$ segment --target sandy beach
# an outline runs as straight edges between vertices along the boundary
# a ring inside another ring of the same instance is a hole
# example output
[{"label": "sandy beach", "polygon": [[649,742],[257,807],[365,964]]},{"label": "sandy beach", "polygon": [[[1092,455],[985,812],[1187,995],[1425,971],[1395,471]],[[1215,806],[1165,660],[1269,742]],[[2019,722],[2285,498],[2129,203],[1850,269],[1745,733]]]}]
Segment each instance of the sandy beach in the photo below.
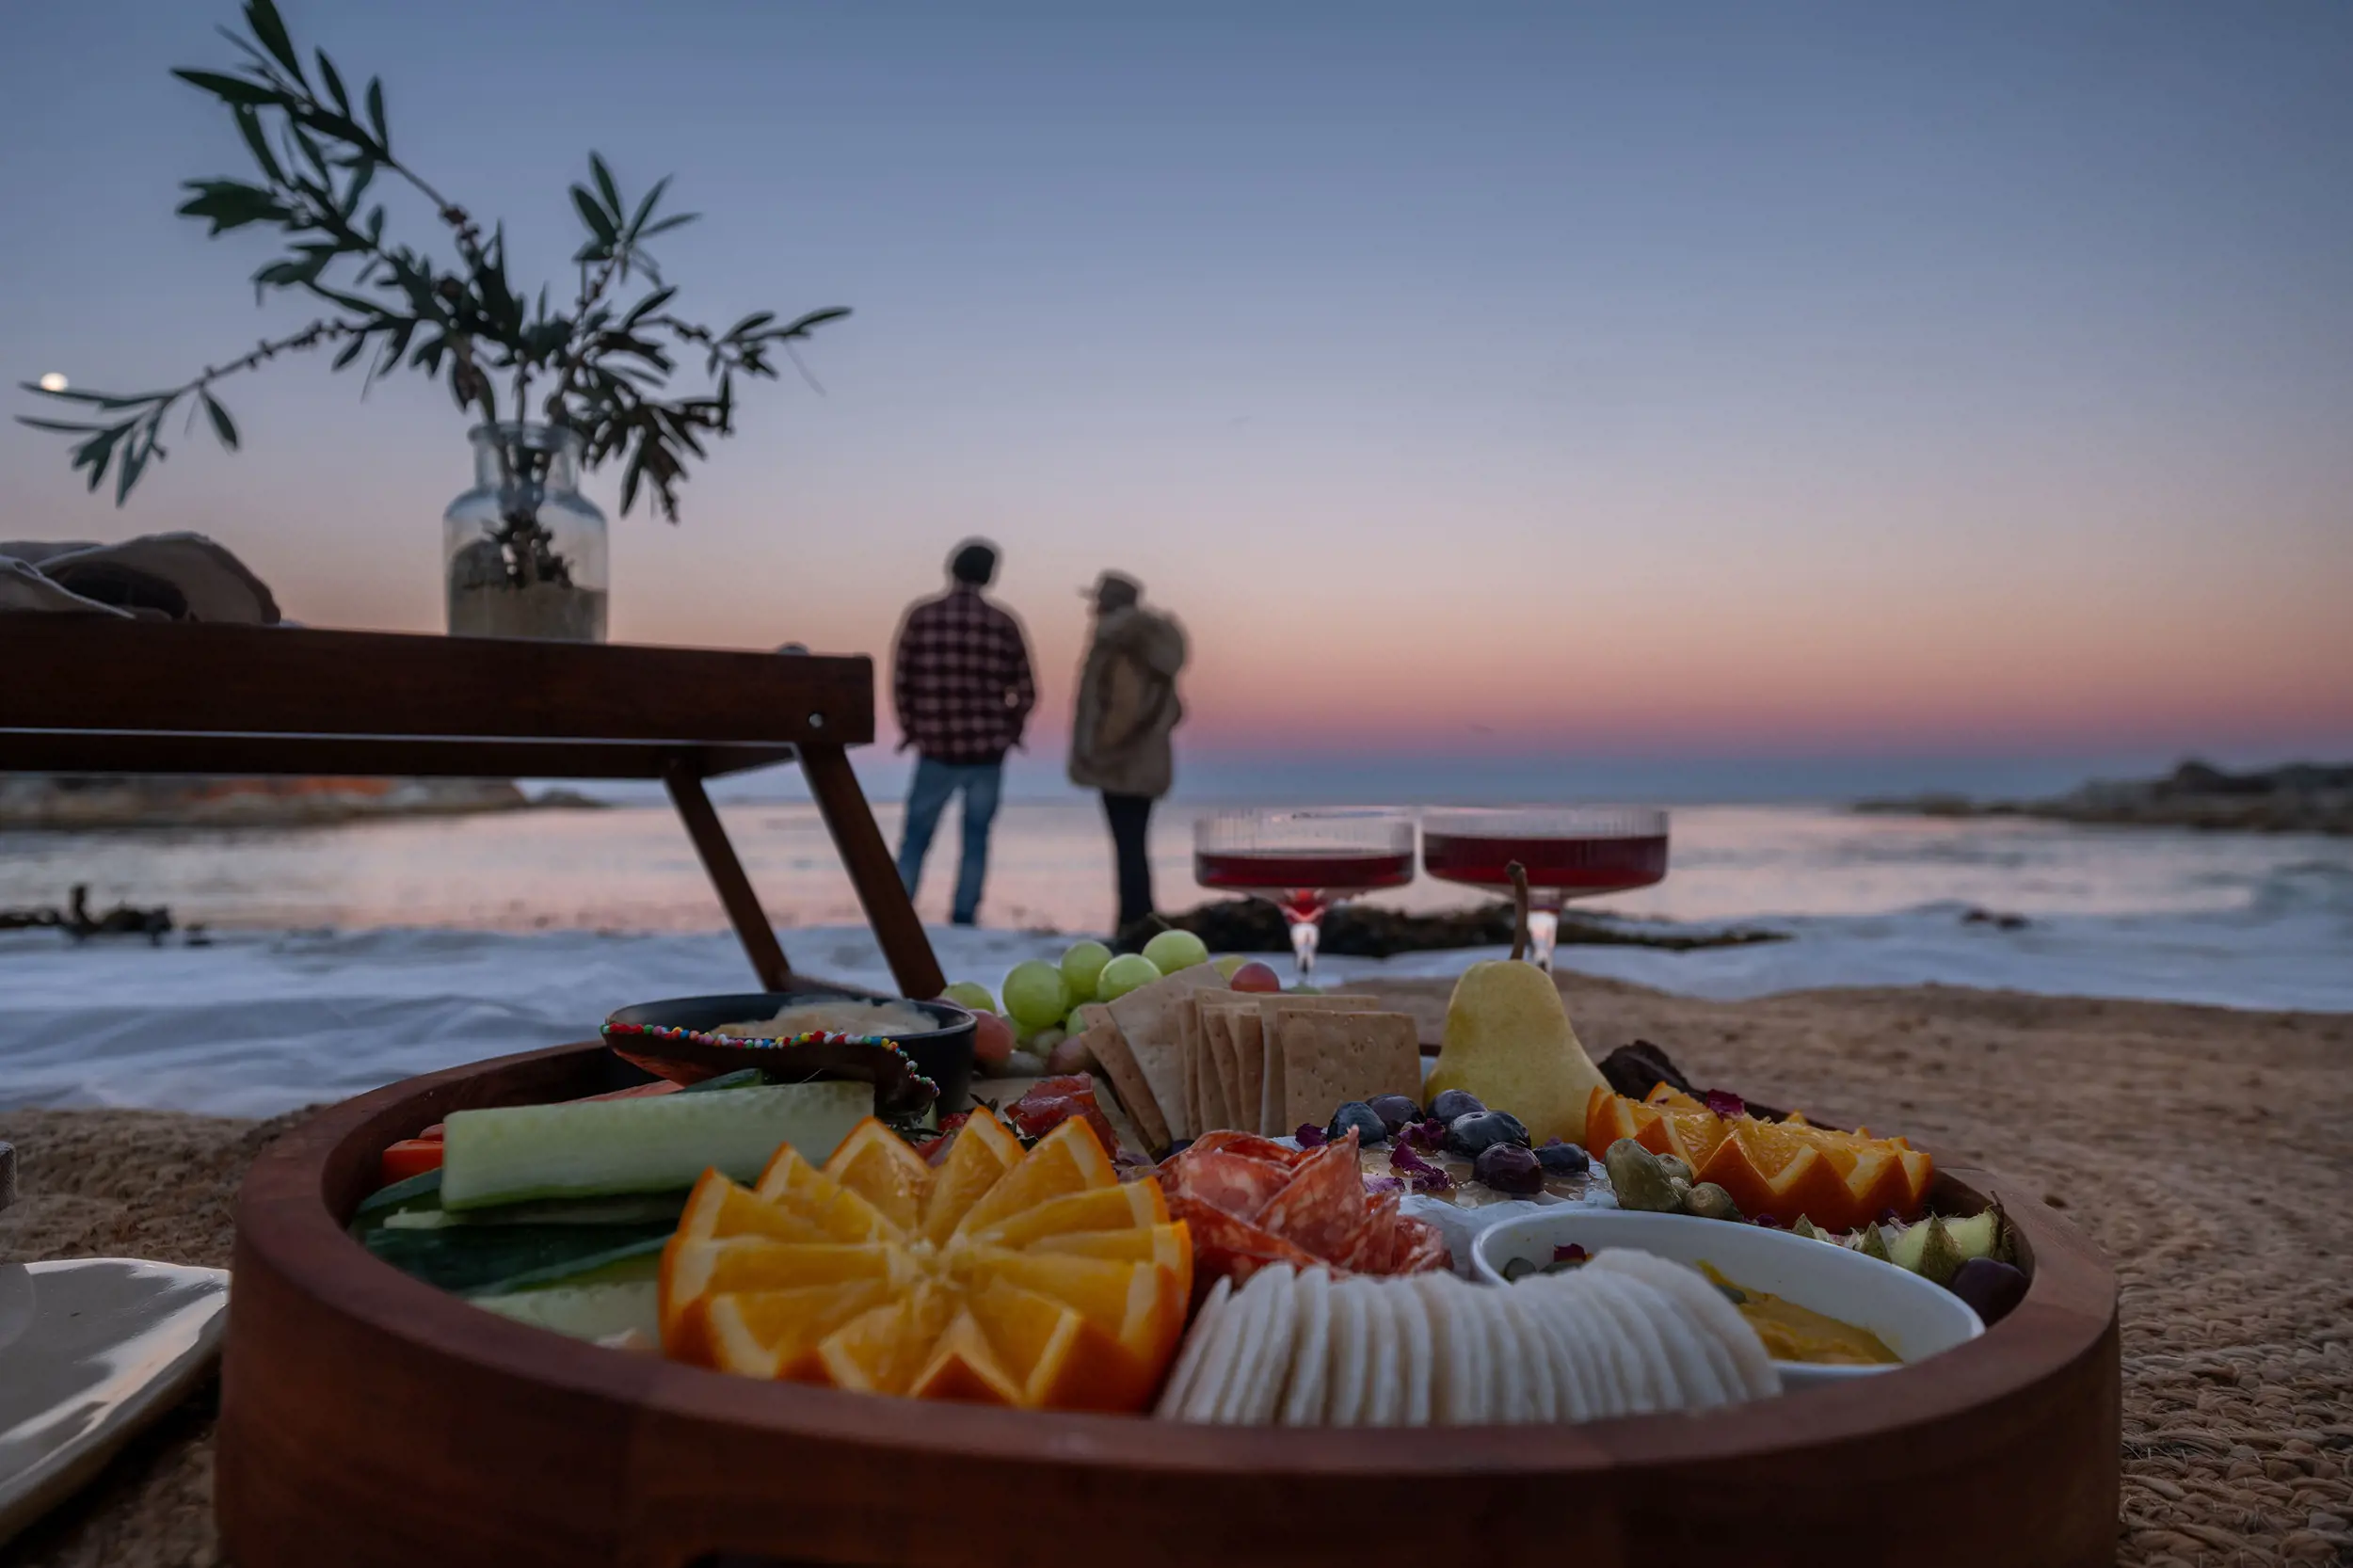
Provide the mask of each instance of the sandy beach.
[{"label": "sandy beach", "polygon": [[[2249,1012],[1938,987],[1809,991],[1733,1003],[1678,998],[1617,982],[1571,977],[1562,982],[1573,1016],[1593,1055],[1640,1036],[1663,1046],[1692,1077],[1842,1122],[1906,1132],[1946,1161],[1994,1167],[2030,1185],[2106,1249],[2123,1284],[2125,1480],[2118,1560],[2136,1564],[2326,1562],[2353,1558],[2353,1265],[2345,1216],[2353,1207],[2353,1015]],[[0,1218],[0,1259],[131,1254],[206,1265],[229,1262],[235,1182],[255,1152],[299,1115],[264,1122],[124,1110],[0,1112],[0,1133],[22,1149],[24,1197]],[[88,1492],[21,1539],[10,1560],[29,1565],[172,1565],[219,1562],[209,1512],[213,1392],[205,1392],[132,1447]],[[1449,983],[1406,979],[1382,988],[1434,1032]]]}]

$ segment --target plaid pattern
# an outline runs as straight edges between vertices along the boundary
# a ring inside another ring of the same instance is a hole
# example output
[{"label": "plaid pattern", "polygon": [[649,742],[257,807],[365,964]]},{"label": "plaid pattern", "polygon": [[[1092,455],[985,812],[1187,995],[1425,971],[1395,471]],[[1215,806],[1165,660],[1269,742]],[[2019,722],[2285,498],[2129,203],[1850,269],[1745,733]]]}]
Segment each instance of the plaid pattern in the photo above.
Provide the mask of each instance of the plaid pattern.
[{"label": "plaid pattern", "polygon": [[949,593],[913,606],[903,624],[894,658],[894,701],[904,746],[911,745],[921,755],[950,763],[994,762],[1017,743],[1036,697],[1026,644],[1019,622],[968,585],[959,585]]}]

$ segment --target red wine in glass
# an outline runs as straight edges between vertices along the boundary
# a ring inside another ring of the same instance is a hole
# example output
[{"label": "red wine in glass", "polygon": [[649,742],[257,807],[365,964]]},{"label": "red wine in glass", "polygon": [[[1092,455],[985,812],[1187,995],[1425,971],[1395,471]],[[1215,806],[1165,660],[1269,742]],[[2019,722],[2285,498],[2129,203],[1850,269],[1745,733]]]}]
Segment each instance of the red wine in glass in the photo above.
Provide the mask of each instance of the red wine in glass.
[{"label": "red wine in glass", "polygon": [[1289,928],[1296,962],[1296,984],[1305,988],[1311,981],[1321,919],[1336,904],[1369,891],[1403,886],[1414,878],[1414,823],[1405,813],[1373,809],[1326,808],[1285,811],[1222,811],[1203,817],[1195,824],[1195,877],[1204,888],[1261,898],[1280,909]]},{"label": "red wine in glass", "polygon": [[1557,808],[1434,810],[1424,815],[1423,867],[1433,877],[1509,895],[1512,884],[1506,867],[1515,859],[1525,868],[1530,887],[1530,935],[1536,963],[1550,969],[1561,905],[1567,899],[1626,891],[1658,883],[1667,872],[1668,820],[1666,811],[1648,808]]}]

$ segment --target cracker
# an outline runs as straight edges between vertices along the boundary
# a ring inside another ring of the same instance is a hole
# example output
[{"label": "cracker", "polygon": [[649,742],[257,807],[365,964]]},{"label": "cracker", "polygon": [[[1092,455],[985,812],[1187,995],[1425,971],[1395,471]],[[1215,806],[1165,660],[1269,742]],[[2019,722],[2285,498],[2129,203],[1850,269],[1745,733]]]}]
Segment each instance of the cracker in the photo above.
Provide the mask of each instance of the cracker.
[{"label": "cracker", "polygon": [[1427,1300],[1410,1277],[1394,1281],[1388,1288],[1401,1327],[1401,1351],[1402,1361],[1404,1403],[1401,1417],[1401,1424],[1411,1427],[1425,1427],[1432,1423],[1434,1371],[1433,1343]]},{"label": "cracker", "polygon": [[1568,1342],[1552,1305],[1550,1292],[1515,1290],[1522,1311],[1536,1335],[1536,1351],[1548,1360],[1556,1394],[1556,1419],[1566,1422],[1579,1422],[1593,1418],[1593,1401],[1577,1352]]},{"label": "cracker", "polygon": [[1202,1017],[1197,997],[1180,1010],[1179,1051],[1183,1081],[1184,1115],[1191,1136],[1198,1136],[1205,1127],[1200,1086],[1202,1038]]},{"label": "cracker", "polygon": [[1195,1318],[1155,1410],[1156,1417],[1166,1419],[1180,1418],[1193,1389],[1197,1384],[1206,1354],[1216,1334],[1232,1294],[1230,1280],[1221,1277],[1212,1287]]},{"label": "cracker", "polygon": [[1683,1393],[1685,1409],[1706,1409],[1731,1402],[1738,1396],[1727,1386],[1711,1362],[1706,1343],[1711,1337],[1697,1326],[1684,1304],[1631,1274],[1619,1276],[1634,1293],[1651,1303],[1651,1322],[1664,1343]]},{"label": "cracker", "polygon": [[1255,1131],[1255,1116],[1246,1120],[1241,1112],[1237,1083],[1238,1070],[1231,1013],[1201,1014],[1202,1066],[1201,1078],[1205,1111],[1212,1119],[1211,1126]]},{"label": "cracker", "polygon": [[1274,1021],[1274,1043],[1283,1059],[1284,1119],[1289,1126],[1327,1124],[1339,1105],[1394,1093],[1416,1098],[1421,1090],[1418,1032],[1412,1017],[1406,1014],[1362,1011],[1302,1013],[1278,1009]]},{"label": "cracker", "polygon": [[1632,1402],[1614,1346],[1618,1335],[1614,1323],[1596,1316],[1590,1304],[1590,1288],[1580,1271],[1549,1282],[1555,1327],[1574,1355],[1591,1400],[1591,1418],[1601,1419],[1628,1414]]},{"label": "cracker", "polygon": [[1609,1362],[1626,1415],[1647,1415],[1662,1407],[1649,1358],[1619,1310],[1618,1291],[1611,1289],[1607,1272],[1584,1277],[1584,1326]]},{"label": "cracker", "polygon": [[1403,1407],[1401,1339],[1402,1327],[1393,1304],[1397,1293],[1393,1287],[1369,1277],[1364,1294],[1367,1309],[1367,1337],[1366,1355],[1368,1388],[1362,1425],[1390,1428],[1399,1424]]},{"label": "cracker", "polygon": [[1227,1424],[1260,1426],[1270,1424],[1291,1362],[1296,1314],[1295,1270],[1289,1263],[1276,1263],[1260,1270],[1246,1286],[1243,1294],[1263,1296],[1265,1303],[1257,1317],[1255,1341],[1238,1361],[1236,1374],[1220,1400],[1219,1419]]},{"label": "cracker", "polygon": [[1652,1401],[1651,1409],[1669,1411],[1686,1409],[1690,1402],[1662,1336],[1653,1320],[1658,1296],[1625,1275],[1607,1272],[1594,1276],[1597,1298],[1615,1318],[1632,1348],[1636,1362],[1643,1373],[1645,1393]]},{"label": "cracker", "polygon": [[1502,1397],[1500,1419],[1514,1424],[1554,1421],[1557,1417],[1549,1354],[1543,1353],[1538,1335],[1529,1319],[1529,1310],[1513,1290],[1508,1288],[1490,1291],[1495,1327],[1496,1362],[1499,1371],[1497,1382]]},{"label": "cracker", "polygon": [[1108,1077],[1116,1096],[1146,1145],[1143,1152],[1156,1156],[1173,1141],[1170,1127],[1118,1025],[1107,1014],[1084,1032],[1080,1042]]},{"label": "cracker", "polygon": [[1174,1138],[1192,1137],[1199,1128],[1176,1125],[1186,1102],[1184,1066],[1180,1052],[1176,1015],[1182,999],[1206,987],[1224,990],[1225,983],[1213,965],[1204,964],[1182,969],[1122,996],[1107,1004],[1111,1016],[1122,1033]]},{"label": "cracker", "polygon": [[[1260,1053],[1258,1024],[1260,997],[1256,994],[1203,992],[1201,1024],[1205,1056],[1226,1062],[1226,1076],[1238,1079],[1240,1063],[1244,1056],[1255,1058]],[[1223,1109],[1232,1119],[1223,1124],[1243,1130],[1266,1132],[1257,1101],[1243,1102],[1237,1094],[1234,1103]],[[1215,1078],[1215,1062],[1205,1061],[1204,1073]]]},{"label": "cracker", "polygon": [[1608,1249],[1585,1266],[1635,1276],[1681,1302],[1697,1328],[1724,1352],[1732,1367],[1729,1376],[1719,1362],[1717,1371],[1736,1399],[1770,1397],[1783,1391],[1780,1378],[1753,1326],[1697,1270],[1672,1260],[1625,1249]]},{"label": "cracker", "polygon": [[1257,1339],[1257,1326],[1264,1314],[1265,1296],[1251,1297],[1246,1288],[1235,1294],[1219,1324],[1217,1336],[1205,1355],[1201,1368],[1187,1399],[1184,1419],[1207,1423],[1219,1421],[1227,1390],[1235,1384],[1241,1363]]},{"label": "cracker", "polygon": [[1360,1277],[1336,1282],[1331,1289],[1332,1329],[1328,1399],[1325,1420],[1332,1427],[1349,1427],[1360,1424],[1367,1390],[1366,1321],[1366,1292],[1373,1287]]},{"label": "cracker", "polygon": [[1326,1269],[1312,1269],[1299,1275],[1294,1285],[1297,1317],[1289,1375],[1275,1419],[1281,1425],[1295,1427],[1322,1425],[1324,1416],[1332,1344],[1332,1277]]}]

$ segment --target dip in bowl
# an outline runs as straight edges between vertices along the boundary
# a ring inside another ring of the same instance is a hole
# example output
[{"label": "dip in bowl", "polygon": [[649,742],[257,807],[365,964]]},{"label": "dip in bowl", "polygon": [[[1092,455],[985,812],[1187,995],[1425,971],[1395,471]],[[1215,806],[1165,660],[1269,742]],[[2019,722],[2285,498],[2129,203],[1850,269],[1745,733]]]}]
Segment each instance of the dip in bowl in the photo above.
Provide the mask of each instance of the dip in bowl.
[{"label": "dip in bowl", "polygon": [[[871,1066],[855,1053],[816,1047],[782,1048],[747,1043],[822,1031],[888,1039],[937,1090],[936,1110],[941,1116],[967,1109],[973,1061],[974,1016],[952,1003],[885,998],[842,988],[810,986],[784,993],[744,993],[673,999],[624,1007],[608,1016],[602,1036],[614,1052],[655,1075],[687,1082],[750,1066],[789,1081],[795,1065],[794,1050],[809,1051],[810,1077],[875,1077],[879,1109],[890,1110],[888,1063]],[[642,1033],[638,1030],[683,1030],[702,1037],[692,1041]]]}]

